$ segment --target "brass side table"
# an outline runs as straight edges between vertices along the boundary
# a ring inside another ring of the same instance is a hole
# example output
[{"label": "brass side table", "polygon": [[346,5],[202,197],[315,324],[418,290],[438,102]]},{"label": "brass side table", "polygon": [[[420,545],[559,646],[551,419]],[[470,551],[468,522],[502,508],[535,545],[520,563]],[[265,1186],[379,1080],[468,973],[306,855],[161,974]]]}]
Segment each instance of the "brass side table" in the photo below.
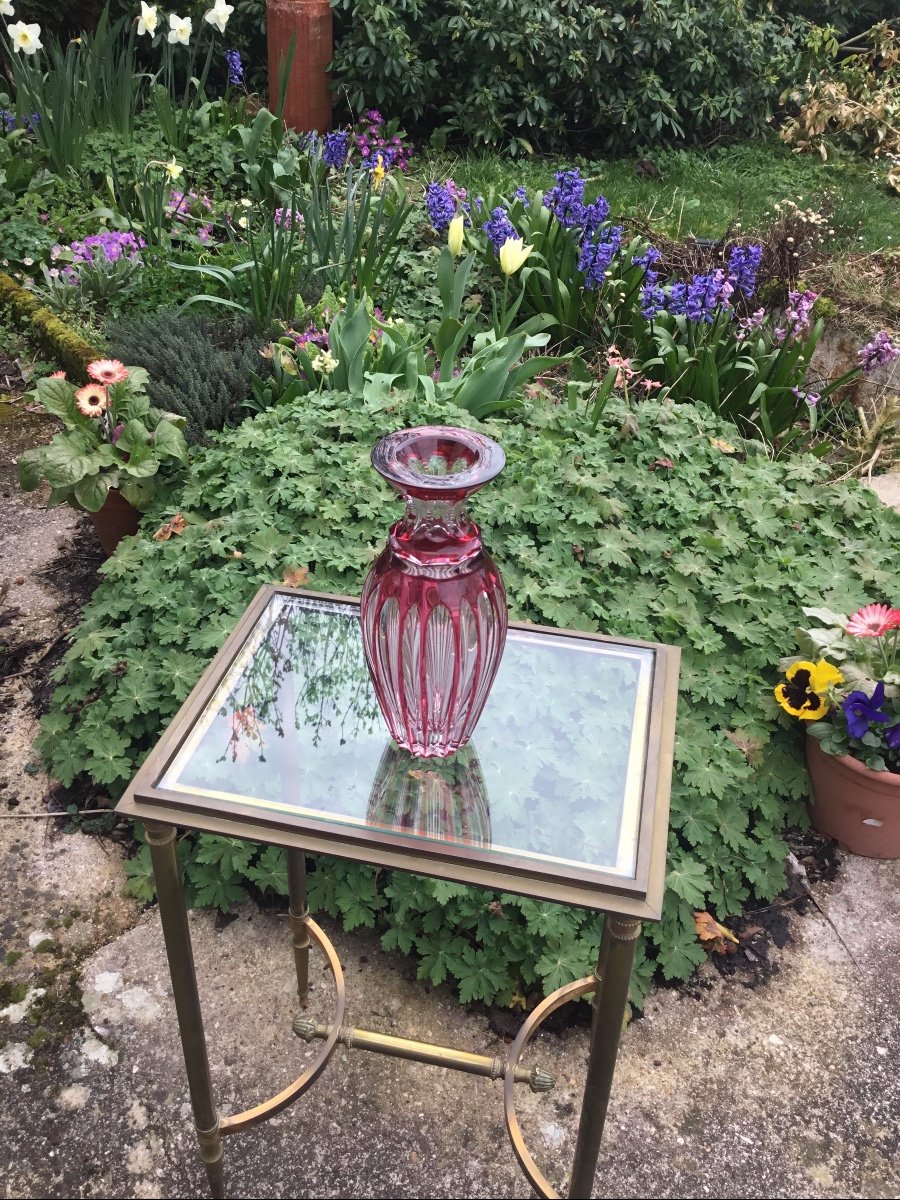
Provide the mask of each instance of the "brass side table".
[{"label": "brass side table", "polygon": [[[261,590],[131,785],[117,810],[143,823],[151,853],[197,1137],[213,1197],[225,1197],[222,1140],[281,1112],[315,1082],[339,1044],[502,1079],[505,1118],[515,1154],[538,1195],[557,1197],[524,1143],[513,1100],[517,1082],[541,1092],[553,1086],[552,1076],[519,1065],[525,1048],[544,1018],[567,1001],[594,992],[590,1055],[568,1196],[591,1197],[640,923],[660,917],[664,881],[679,655],[677,648],[518,624],[511,626],[499,674],[471,744],[449,760],[414,759],[388,740],[362,658],[357,600],[267,586]],[[320,853],[601,911],[607,914],[595,973],[553,992],[527,1017],[505,1060],[344,1026],[345,990],[339,956],[306,907],[306,856]],[[320,1055],[290,1086],[247,1111],[220,1119],[214,1100],[175,841],[177,827],[281,846],[287,850],[290,917],[299,1006],[307,1006],[309,953],[313,944],[324,954],[335,985],[336,1010],[326,1023],[298,1014],[293,1030],[307,1041],[322,1040]]]}]

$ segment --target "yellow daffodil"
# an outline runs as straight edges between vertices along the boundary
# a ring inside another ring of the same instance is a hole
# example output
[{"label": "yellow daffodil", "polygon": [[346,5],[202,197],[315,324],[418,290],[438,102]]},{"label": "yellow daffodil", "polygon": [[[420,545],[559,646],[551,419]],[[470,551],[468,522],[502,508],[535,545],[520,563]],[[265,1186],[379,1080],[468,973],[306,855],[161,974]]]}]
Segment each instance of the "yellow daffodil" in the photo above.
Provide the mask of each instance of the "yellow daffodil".
[{"label": "yellow daffodil", "polygon": [[524,246],[522,238],[516,238],[508,237],[500,248],[499,257],[501,269],[505,275],[510,276],[516,273],[522,266],[533,250],[533,245]]},{"label": "yellow daffodil", "polygon": [[386,171],[384,165],[383,156],[379,153],[376,158],[376,163],[372,170],[373,186],[375,191],[379,191],[383,184],[386,175]]},{"label": "yellow daffodil", "polygon": [[464,230],[465,218],[464,214],[459,214],[451,220],[449,225],[447,243],[452,255],[457,256],[462,252],[464,240]]},{"label": "yellow daffodil", "polygon": [[28,57],[42,48],[40,37],[41,27],[38,23],[27,24],[21,20],[8,26],[7,31],[11,40],[14,53],[22,52]]},{"label": "yellow daffodil", "polygon": [[141,0],[141,13],[138,19],[137,30],[139,36],[149,35],[153,36],[156,32],[159,18],[157,6],[148,4],[143,0]]},{"label": "yellow daffodil", "polygon": [[173,157],[173,158],[164,164],[165,170],[170,180],[175,181],[181,176],[183,172],[182,168]]}]

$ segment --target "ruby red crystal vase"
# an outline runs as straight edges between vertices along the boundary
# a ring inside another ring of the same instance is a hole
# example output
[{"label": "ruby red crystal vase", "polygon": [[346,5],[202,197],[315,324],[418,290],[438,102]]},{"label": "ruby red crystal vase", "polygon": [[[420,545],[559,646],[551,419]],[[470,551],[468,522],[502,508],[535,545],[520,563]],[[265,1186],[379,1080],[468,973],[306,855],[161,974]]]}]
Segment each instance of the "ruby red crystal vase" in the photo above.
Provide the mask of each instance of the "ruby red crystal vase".
[{"label": "ruby red crystal vase", "polygon": [[497,476],[506,462],[502,449],[490,439],[467,429],[435,426],[399,431],[379,441],[372,453],[373,467],[406,498],[406,514],[391,528],[387,544],[366,578],[361,600],[362,636],[365,656],[381,711],[396,743],[419,757],[447,757],[465,744],[471,736],[485,704],[504,650],[508,619],[505,593],[500,573],[483,546],[479,528],[465,513],[466,497]]}]

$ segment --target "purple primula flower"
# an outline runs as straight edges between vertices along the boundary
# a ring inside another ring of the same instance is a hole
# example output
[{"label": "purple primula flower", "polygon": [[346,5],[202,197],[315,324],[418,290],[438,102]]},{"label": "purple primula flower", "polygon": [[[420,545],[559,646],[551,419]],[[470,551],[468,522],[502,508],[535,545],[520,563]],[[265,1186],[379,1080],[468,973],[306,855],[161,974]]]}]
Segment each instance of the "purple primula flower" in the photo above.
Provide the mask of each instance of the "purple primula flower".
[{"label": "purple primula flower", "polygon": [[506,210],[498,205],[493,211],[490,218],[483,225],[483,229],[497,254],[507,240],[518,236],[516,229],[510,220]]},{"label": "purple primula flower", "polygon": [[620,225],[601,230],[592,238],[586,238],[582,243],[578,266],[585,276],[585,287],[589,290],[594,290],[602,286],[613,259],[621,247],[623,229]]},{"label": "purple primula flower", "polygon": [[289,331],[289,335],[293,340],[296,346],[300,347],[308,345],[313,345],[321,349],[329,349],[328,335],[327,331],[317,328],[312,322],[301,334],[293,330]]},{"label": "purple primula flower", "polygon": [[881,331],[875,335],[872,341],[858,351],[858,363],[865,373],[869,373],[879,366],[886,366],[900,356],[900,346],[896,345],[886,331]]},{"label": "purple primula flower", "polygon": [[[143,238],[139,237],[128,231],[104,231],[99,234],[89,236],[81,240],[73,241],[68,248],[71,252],[75,263],[113,262],[123,257],[135,260],[146,243]],[[51,258],[58,258],[61,248],[54,247],[51,253]]]},{"label": "purple primula flower", "polygon": [[333,131],[325,135],[322,159],[328,167],[337,170],[343,169],[346,163],[349,151],[350,132],[346,131]]},{"label": "purple primula flower", "polygon": [[453,194],[446,185],[436,181],[428,184],[426,188],[426,206],[429,219],[434,229],[440,233],[445,231],[456,214],[457,203]]},{"label": "purple primula flower", "polygon": [[738,246],[733,247],[728,257],[728,273],[729,279],[735,287],[747,297],[753,295],[756,285],[756,279],[762,256],[762,245],[751,245],[746,247]]},{"label": "purple primula flower", "polygon": [[202,225],[197,232],[197,236],[201,243],[206,244],[211,240],[213,232],[213,225]]},{"label": "purple primula flower", "polygon": [[881,681],[876,684],[871,698],[861,691],[851,692],[842,702],[842,707],[846,717],[848,732],[852,738],[861,739],[868,730],[871,723],[886,723],[889,718],[882,708],[885,695],[885,683]]},{"label": "purple primula flower", "polygon": [[240,53],[236,48],[225,52],[225,57],[228,69],[228,83],[232,86],[238,87],[243,86],[244,80],[244,70]]}]

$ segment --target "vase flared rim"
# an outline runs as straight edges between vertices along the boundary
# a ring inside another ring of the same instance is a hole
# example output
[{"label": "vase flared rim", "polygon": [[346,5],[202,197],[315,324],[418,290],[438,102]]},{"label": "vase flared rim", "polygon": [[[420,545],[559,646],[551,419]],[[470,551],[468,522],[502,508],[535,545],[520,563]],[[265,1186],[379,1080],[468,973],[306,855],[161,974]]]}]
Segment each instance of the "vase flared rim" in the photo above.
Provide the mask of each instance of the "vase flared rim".
[{"label": "vase flared rim", "polygon": [[[394,432],[381,439],[373,449],[371,459],[374,469],[401,492],[420,497],[464,496],[494,479],[504,469],[505,455],[499,444],[484,435],[465,428],[445,426],[423,426]],[[448,451],[455,452],[466,465],[461,469],[445,474],[428,474],[409,465],[410,461],[444,457]]]}]

